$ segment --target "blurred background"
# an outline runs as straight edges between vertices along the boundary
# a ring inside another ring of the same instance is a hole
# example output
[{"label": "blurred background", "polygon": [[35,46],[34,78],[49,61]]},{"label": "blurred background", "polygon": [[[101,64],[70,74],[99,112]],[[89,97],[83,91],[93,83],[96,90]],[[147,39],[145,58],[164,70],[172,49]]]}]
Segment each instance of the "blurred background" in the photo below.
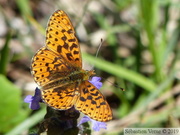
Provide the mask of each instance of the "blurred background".
[{"label": "blurred background", "polygon": [[[76,30],[76,32],[83,55],[84,69],[90,70],[94,68],[98,76],[102,77],[103,86],[101,90],[113,110],[113,120],[107,123],[107,130],[103,129],[99,132],[94,132],[91,134],[103,134],[110,135],[123,134],[124,127],[138,127],[142,128],[151,127],[180,127],[180,86],[179,82],[180,76],[180,0],[50,0],[0,0],[0,107],[0,134],[19,135],[26,135],[36,133],[38,127],[38,123],[41,122],[46,112],[43,104],[40,110],[33,111],[28,108],[28,104],[23,102],[25,95],[34,95],[34,91],[37,86],[34,81],[30,73],[31,58],[39,48],[45,45],[45,31],[47,24],[49,18],[54,11],[58,9],[64,10],[70,18]],[[97,57],[95,57],[102,38],[103,42]],[[125,92],[121,91],[120,87],[125,89]]]}]

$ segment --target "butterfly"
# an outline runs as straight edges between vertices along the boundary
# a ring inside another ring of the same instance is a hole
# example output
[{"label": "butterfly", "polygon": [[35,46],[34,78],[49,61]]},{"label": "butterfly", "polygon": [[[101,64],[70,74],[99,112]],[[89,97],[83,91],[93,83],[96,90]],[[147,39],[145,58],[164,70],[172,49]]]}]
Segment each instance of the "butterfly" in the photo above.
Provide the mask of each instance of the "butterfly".
[{"label": "butterfly", "polygon": [[100,91],[91,83],[88,80],[95,74],[93,70],[89,71],[82,69],[82,60],[81,55],[80,46],[76,37],[74,28],[69,18],[65,12],[61,10],[56,10],[52,15],[49,20],[48,25],[46,31],[46,45],[39,49],[32,59],[31,72],[33,76],[36,83],[40,86],[42,98],[45,103],[49,106],[55,109],[61,110],[65,110],[69,109],[74,106],[78,110],[93,119],[99,121],[104,121],[102,122],[108,121],[112,119],[112,112],[109,105],[104,97]]}]

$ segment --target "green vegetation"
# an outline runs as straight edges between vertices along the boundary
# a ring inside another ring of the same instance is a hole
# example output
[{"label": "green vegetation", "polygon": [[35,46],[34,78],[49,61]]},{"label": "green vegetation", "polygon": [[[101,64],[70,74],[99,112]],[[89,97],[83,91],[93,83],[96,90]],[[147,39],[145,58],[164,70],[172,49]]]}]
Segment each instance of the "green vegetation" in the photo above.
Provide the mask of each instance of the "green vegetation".
[{"label": "green vegetation", "polygon": [[[18,135],[25,131],[29,133],[36,133],[36,125],[41,122],[45,113],[44,106],[41,110],[31,112],[27,104],[22,102],[26,94],[28,95],[24,85],[30,81],[33,82],[32,76],[30,74],[30,62],[32,57],[39,48],[45,44],[45,30],[48,18],[55,10],[60,9],[64,10],[69,16],[74,25],[77,29],[77,33],[82,50],[89,50],[82,53],[83,60],[93,65],[98,76],[102,77],[104,84],[101,90],[106,97],[114,113],[114,120],[111,121],[111,129],[101,131],[106,135],[115,134],[122,134],[125,127],[179,127],[180,109],[179,104],[180,86],[179,82],[180,42],[180,3],[169,0],[130,0],[122,1],[118,0],[106,1],[90,1],[82,3],[80,12],[78,6],[71,3],[67,6],[62,0],[51,3],[40,1],[17,0],[7,5],[0,1],[1,20],[5,22],[5,26],[0,23],[1,28],[6,27],[5,35],[0,32],[0,39],[2,44],[0,47],[0,103],[1,107],[0,116],[0,134]],[[95,57],[98,44],[101,42],[101,38],[103,38],[102,46],[97,58]],[[126,91],[121,91],[120,87],[124,88]],[[49,7],[47,11],[43,9]],[[97,6],[92,7],[93,3]],[[95,37],[99,37],[96,41]]]}]

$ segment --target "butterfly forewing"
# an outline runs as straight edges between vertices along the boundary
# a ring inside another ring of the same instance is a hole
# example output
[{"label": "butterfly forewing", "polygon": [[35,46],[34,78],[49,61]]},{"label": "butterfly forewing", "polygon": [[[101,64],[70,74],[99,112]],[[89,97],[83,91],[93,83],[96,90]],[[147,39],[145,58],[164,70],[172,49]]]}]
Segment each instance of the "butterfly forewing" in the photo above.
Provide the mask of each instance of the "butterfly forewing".
[{"label": "butterfly forewing", "polygon": [[47,30],[46,31],[46,44],[48,48],[49,49],[53,51],[62,57],[74,67],[82,68],[82,63],[80,49],[77,38],[76,38],[74,29],[71,22],[66,13],[61,10],[58,10],[52,15],[49,21]]}]

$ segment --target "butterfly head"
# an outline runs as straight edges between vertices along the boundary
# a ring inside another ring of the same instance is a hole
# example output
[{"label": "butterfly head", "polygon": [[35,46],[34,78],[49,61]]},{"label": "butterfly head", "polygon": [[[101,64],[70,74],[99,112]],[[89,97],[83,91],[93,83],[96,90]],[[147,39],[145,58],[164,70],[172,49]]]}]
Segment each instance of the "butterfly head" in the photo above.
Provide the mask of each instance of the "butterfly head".
[{"label": "butterfly head", "polygon": [[90,77],[96,74],[94,71],[95,70],[89,70],[91,71],[86,70],[87,73],[89,77]]},{"label": "butterfly head", "polygon": [[87,70],[84,70],[84,75],[83,80],[89,80],[89,78],[93,76],[94,74],[95,76],[95,74],[94,70],[89,70],[91,71]]}]

